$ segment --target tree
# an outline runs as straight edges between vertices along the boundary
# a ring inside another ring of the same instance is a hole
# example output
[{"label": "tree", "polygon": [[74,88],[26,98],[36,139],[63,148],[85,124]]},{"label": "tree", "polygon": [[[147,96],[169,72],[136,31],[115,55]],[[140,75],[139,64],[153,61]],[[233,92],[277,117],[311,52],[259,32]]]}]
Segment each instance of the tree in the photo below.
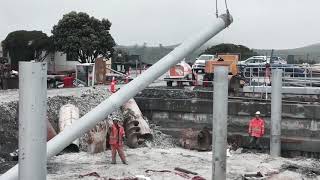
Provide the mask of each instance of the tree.
[{"label": "tree", "polygon": [[[31,60],[42,61],[45,57],[51,48],[53,43],[47,35],[41,31],[32,31],[18,30],[20,31],[15,31],[8,34],[6,38],[2,43],[5,57],[9,54],[11,61],[11,65],[12,69],[18,70],[18,62],[21,61],[29,61]],[[44,55],[43,57],[43,52],[48,52]]]},{"label": "tree", "polygon": [[202,53],[200,54],[209,54],[226,53],[240,53],[242,59],[246,59],[252,56],[254,56],[258,54],[252,50],[251,50],[247,47],[242,45],[228,44],[218,44],[220,45],[213,46],[209,48],[208,48]]},{"label": "tree", "polygon": [[124,63],[128,62],[129,56],[128,50],[127,52],[126,50],[117,48],[114,52],[112,58],[114,63],[115,62],[120,63]]},{"label": "tree", "polygon": [[111,22],[106,19],[99,20],[93,17],[91,17],[87,14],[82,12],[71,12],[64,15],[62,19],[54,26],[52,31],[53,37],[54,42],[56,50],[67,54],[82,63],[94,62],[95,58],[101,56],[110,57],[113,52],[113,48],[115,44],[114,40],[109,32],[111,26]]}]

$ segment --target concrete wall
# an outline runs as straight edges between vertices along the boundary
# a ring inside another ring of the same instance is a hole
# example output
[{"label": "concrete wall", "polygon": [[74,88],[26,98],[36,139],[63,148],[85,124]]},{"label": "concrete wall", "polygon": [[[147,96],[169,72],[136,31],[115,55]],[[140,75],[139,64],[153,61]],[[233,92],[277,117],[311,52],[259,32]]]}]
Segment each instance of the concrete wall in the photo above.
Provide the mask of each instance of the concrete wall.
[{"label": "concrete wall", "polygon": [[[212,127],[212,100],[196,99],[171,99],[135,97],[137,102],[144,115],[148,117],[152,122],[161,126],[162,130],[174,136],[178,137],[181,129],[186,128],[194,128],[199,129],[205,126]],[[286,150],[314,152],[320,152],[320,106],[317,104],[283,104],[282,123],[282,148]],[[270,118],[271,107],[269,102],[246,102],[239,100],[230,100],[228,108],[228,126],[229,140],[236,140],[238,145],[246,145],[248,140],[248,136],[247,132],[248,128],[248,124],[254,113],[259,110],[266,121],[266,134],[263,142],[265,147],[269,146]]]}]

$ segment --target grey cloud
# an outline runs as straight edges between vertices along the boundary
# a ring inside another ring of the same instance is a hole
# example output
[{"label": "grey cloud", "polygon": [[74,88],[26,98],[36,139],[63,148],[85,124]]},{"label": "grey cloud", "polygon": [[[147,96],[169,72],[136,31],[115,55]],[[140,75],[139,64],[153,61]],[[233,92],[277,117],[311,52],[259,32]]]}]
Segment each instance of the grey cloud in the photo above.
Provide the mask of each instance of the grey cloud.
[{"label": "grey cloud", "polygon": [[[49,34],[53,25],[56,24],[63,14],[73,11],[83,11],[98,18],[107,18],[113,23],[111,32],[117,43],[127,45],[146,42],[150,45],[165,44],[175,44],[181,42],[199,30],[214,18],[215,10],[215,0],[89,0],[29,0],[25,1],[17,0],[6,0],[1,2],[0,11],[0,39],[4,39],[9,32],[22,29],[31,30],[41,30]],[[230,10],[234,18],[234,24],[212,40],[212,43],[229,42],[243,44],[253,48],[292,48],[320,42],[320,24],[316,21],[320,16],[320,11],[317,10],[320,5],[320,0],[310,0],[306,1],[298,0],[228,0]],[[223,0],[219,0],[220,6],[219,5],[220,12],[224,12]]]}]

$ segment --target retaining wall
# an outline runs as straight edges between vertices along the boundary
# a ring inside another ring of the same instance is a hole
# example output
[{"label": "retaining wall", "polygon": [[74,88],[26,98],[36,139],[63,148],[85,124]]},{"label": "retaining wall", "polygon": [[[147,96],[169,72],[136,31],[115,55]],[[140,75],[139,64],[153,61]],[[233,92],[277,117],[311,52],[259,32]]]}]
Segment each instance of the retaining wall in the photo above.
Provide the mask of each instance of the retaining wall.
[{"label": "retaining wall", "polygon": [[[163,131],[178,138],[181,129],[190,128],[200,129],[205,126],[212,127],[212,114],[213,110],[212,105],[213,104],[212,100],[200,99],[174,99],[152,98],[136,97],[135,99],[143,113],[147,117],[154,123],[160,125]],[[317,104],[297,104],[283,103],[282,122],[282,149],[289,151],[320,152],[320,106]],[[265,128],[266,134],[263,140],[263,144],[267,149],[269,145],[270,123],[271,109],[270,102],[264,101],[258,102],[260,101],[245,102],[242,100],[229,100],[228,107],[228,141],[234,141],[241,146],[246,146],[248,143],[248,135],[247,133],[249,120],[253,117],[255,112],[259,110],[266,122]]]}]

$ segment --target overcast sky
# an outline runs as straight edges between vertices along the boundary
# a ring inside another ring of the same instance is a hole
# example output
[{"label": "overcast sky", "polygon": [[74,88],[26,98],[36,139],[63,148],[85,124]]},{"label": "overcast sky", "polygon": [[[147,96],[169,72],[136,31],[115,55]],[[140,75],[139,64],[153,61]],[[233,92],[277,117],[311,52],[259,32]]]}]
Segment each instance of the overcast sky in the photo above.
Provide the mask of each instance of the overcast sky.
[{"label": "overcast sky", "polygon": [[[17,30],[41,30],[49,35],[53,25],[57,24],[58,20],[62,18],[62,15],[71,11],[83,11],[97,18],[107,18],[112,22],[111,33],[117,44],[128,45],[141,44],[145,42],[149,45],[157,45],[161,43],[165,45],[177,44],[183,41],[191,35],[197,32],[214,18],[215,10],[215,0],[1,0],[0,7],[0,40],[3,40],[9,32]],[[319,21],[320,15],[320,0],[228,0],[229,7],[230,11],[234,18],[234,23],[227,29],[212,40],[212,43],[231,43],[242,44],[252,48],[273,48],[278,49],[299,47],[320,42],[320,25]],[[220,6],[220,12],[225,12],[223,5],[224,0],[219,0]]]}]

